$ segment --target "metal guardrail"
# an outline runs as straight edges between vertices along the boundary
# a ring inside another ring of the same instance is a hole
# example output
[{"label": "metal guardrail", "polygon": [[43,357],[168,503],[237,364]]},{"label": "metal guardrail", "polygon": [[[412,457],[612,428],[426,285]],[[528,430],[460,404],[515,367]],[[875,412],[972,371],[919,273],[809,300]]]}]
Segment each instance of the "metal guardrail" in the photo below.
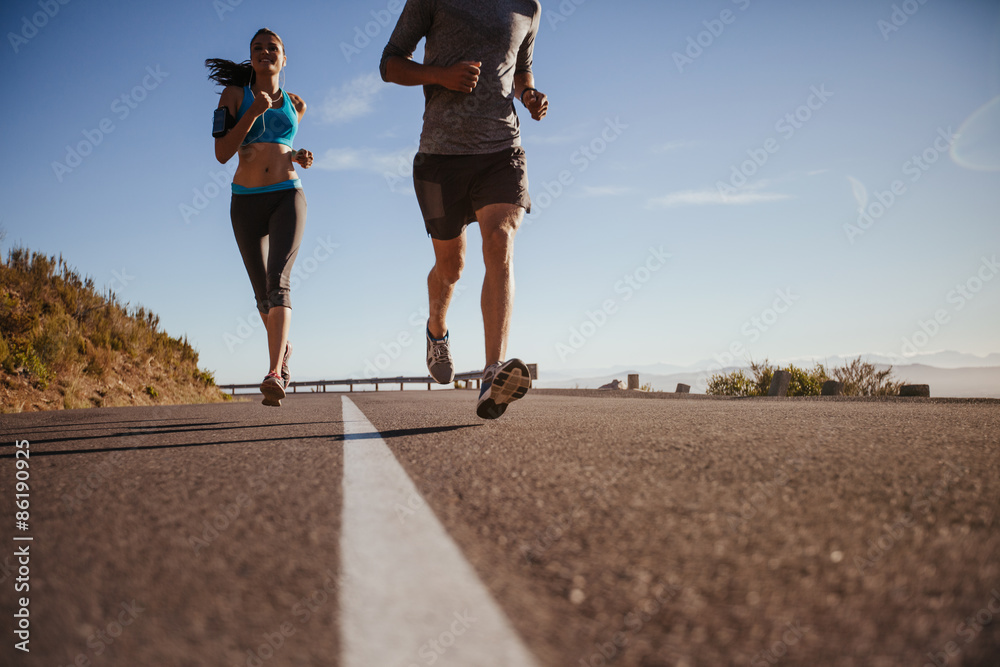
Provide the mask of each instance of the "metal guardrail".
[{"label": "metal guardrail", "polygon": [[[290,393],[297,393],[297,387],[317,387],[316,392],[325,393],[327,386],[347,386],[352,393],[355,385],[374,385],[376,393],[379,389],[379,385],[389,385],[400,384],[400,390],[404,389],[404,384],[426,384],[429,391],[436,382],[429,376],[401,376],[390,378],[373,378],[311,381],[294,381],[289,384]],[[470,383],[475,381],[475,389],[479,389],[482,375],[482,370],[455,374],[455,381]],[[225,384],[217,385],[220,389],[230,391],[231,395],[235,396],[237,390],[254,390],[259,393],[260,383],[254,384]],[[537,379],[537,364],[527,364],[532,380]]]}]

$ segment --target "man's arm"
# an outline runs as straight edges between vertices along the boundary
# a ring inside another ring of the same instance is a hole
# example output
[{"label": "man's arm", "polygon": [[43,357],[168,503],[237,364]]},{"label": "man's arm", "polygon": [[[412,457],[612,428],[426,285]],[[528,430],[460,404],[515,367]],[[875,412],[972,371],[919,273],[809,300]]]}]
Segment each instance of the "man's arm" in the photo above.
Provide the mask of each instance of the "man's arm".
[{"label": "man's arm", "polygon": [[391,55],[386,58],[384,80],[388,82],[406,86],[427,85],[439,85],[453,91],[469,93],[476,87],[479,78],[481,62],[475,61],[463,61],[447,67],[432,66],[414,62],[409,58],[395,55]]},{"label": "man's arm", "polygon": [[518,51],[514,79],[514,94],[524,105],[529,111],[533,119],[540,120],[546,115],[548,107],[547,97],[535,89],[534,78],[532,73],[534,44],[538,29],[540,18],[540,6],[536,6],[536,12],[532,19],[532,24]]},{"label": "man's arm", "polygon": [[547,114],[548,104],[547,96],[534,88],[534,78],[532,72],[529,71],[525,72],[519,72],[514,75],[514,93],[517,98],[521,100],[524,105],[529,111],[533,119],[540,120]]}]

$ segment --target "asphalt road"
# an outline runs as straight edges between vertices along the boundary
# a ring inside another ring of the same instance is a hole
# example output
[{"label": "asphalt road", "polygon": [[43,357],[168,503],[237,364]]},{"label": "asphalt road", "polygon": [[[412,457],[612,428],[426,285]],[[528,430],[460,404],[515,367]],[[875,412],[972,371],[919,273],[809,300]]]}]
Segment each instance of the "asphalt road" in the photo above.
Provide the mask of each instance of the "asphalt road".
[{"label": "asphalt road", "polygon": [[[358,419],[346,420],[341,394],[295,394],[278,410],[251,401],[205,406],[100,409],[2,416],[0,424],[0,608],[2,665],[204,665],[208,666],[349,665],[343,628],[360,613],[377,620],[398,604],[419,604],[441,587],[432,576],[412,575],[414,589],[391,578],[366,582],[378,595],[346,595],[342,568],[357,538],[346,528],[360,501],[345,498],[345,476],[361,468],[344,451],[376,452],[383,442],[416,490],[384,513],[386,528],[440,523],[442,534],[399,537],[371,560],[394,556],[420,564],[418,540],[453,543],[538,666],[679,665],[996,666],[1000,657],[1000,401],[628,400],[532,392],[494,423],[475,417],[473,391],[351,393],[348,398],[380,435],[358,432]],[[480,609],[455,609],[455,620],[423,635],[404,632],[412,615],[366,632],[407,658],[397,665],[518,664],[500,651],[462,663],[458,657],[478,641],[491,653]],[[29,530],[15,530],[15,441],[30,441]],[[14,617],[23,595],[30,595],[30,654],[15,650]],[[16,592],[19,548],[30,545],[29,593]],[[354,521],[363,529],[378,520]]]}]

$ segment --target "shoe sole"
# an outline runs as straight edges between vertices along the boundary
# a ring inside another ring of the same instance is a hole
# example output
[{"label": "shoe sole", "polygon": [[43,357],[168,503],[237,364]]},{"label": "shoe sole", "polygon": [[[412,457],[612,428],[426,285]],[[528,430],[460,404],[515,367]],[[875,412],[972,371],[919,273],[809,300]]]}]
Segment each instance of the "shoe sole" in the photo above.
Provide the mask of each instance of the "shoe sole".
[{"label": "shoe sole", "polygon": [[454,382],[454,375],[455,377],[454,369],[450,369],[450,375],[445,379],[441,379],[436,376],[432,370],[428,366],[428,371],[430,376],[436,383],[444,385],[451,384]]},{"label": "shoe sole", "polygon": [[266,406],[279,407],[281,406],[281,399],[285,398],[286,395],[284,389],[277,384],[264,382],[261,385],[260,389],[264,397],[262,404]]},{"label": "shoe sole", "polygon": [[513,401],[524,397],[531,386],[530,374],[526,365],[519,360],[514,359],[504,364],[494,377],[488,396],[480,401],[477,406],[477,415],[484,419],[496,419],[503,415],[508,405]]},{"label": "shoe sole", "polygon": [[430,360],[428,360],[428,364],[427,366],[430,377],[439,384],[449,384],[453,383],[455,374],[454,365],[447,371],[449,374],[445,379],[439,378],[435,373],[430,364]]}]

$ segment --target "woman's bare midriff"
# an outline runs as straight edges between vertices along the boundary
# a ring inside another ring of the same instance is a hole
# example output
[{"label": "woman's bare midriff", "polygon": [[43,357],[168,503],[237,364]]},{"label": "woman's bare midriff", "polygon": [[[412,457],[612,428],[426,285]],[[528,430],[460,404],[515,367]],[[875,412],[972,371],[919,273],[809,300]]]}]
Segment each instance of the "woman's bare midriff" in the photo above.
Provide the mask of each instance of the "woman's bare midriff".
[{"label": "woman's bare midriff", "polygon": [[239,149],[239,165],[232,181],[238,185],[250,188],[267,186],[298,178],[292,157],[296,153],[291,148],[283,144],[271,143],[253,143]]}]

